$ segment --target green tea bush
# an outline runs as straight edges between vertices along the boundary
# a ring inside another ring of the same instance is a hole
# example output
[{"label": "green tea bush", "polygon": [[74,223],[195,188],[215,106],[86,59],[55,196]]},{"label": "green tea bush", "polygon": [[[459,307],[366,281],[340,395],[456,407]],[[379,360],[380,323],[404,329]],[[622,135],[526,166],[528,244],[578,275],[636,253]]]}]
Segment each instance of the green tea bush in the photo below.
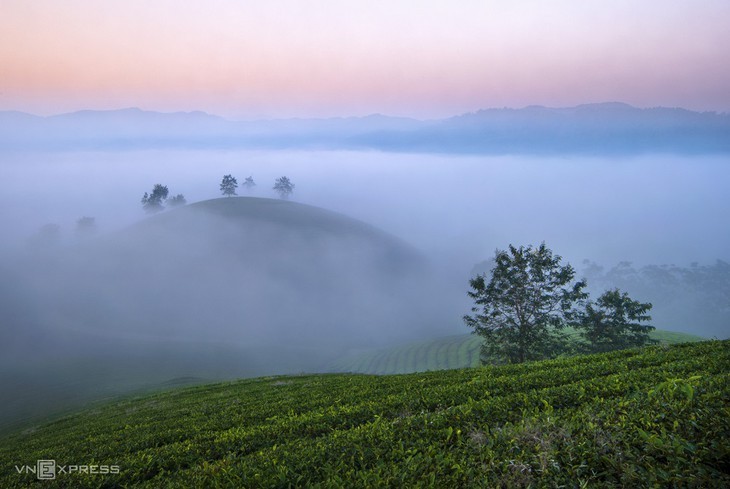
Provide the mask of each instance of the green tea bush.
[{"label": "green tea bush", "polygon": [[[122,399],[9,435],[0,440],[0,487],[567,487],[730,487],[730,341],[712,341],[666,347],[653,347],[523,364],[386,376],[340,374],[270,377],[186,388],[138,398]],[[38,480],[34,473],[18,473],[16,466],[32,465],[47,458],[61,465],[77,464],[118,465],[119,474],[58,474],[54,480]]]}]

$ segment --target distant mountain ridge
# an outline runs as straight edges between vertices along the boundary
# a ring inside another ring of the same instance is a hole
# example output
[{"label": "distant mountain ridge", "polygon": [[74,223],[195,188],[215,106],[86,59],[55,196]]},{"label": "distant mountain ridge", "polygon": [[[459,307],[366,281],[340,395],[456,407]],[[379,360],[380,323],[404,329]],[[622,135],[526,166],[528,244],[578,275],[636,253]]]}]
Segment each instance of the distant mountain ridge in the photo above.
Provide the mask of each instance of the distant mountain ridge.
[{"label": "distant mountain ridge", "polygon": [[270,149],[301,148],[332,149],[374,149],[382,151],[493,154],[628,154],[651,152],[693,154],[730,153],[730,114],[661,107],[641,109],[618,101],[559,108],[533,106],[517,109],[485,109],[444,119],[420,120],[376,114],[362,117],[311,119],[277,119],[254,121],[233,121],[200,111],[164,113],[131,108],[105,111],[86,110],[46,117],[41,117],[14,111],[0,112],[0,150],[112,150],[158,148],[247,148]]}]

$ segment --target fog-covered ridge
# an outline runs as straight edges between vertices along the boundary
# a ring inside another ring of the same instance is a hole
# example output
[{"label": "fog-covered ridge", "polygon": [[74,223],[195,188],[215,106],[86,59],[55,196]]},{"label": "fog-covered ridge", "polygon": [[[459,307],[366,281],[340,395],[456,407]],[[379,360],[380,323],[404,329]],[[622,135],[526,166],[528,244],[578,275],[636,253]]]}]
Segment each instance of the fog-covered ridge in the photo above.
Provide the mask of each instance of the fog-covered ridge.
[{"label": "fog-covered ridge", "polygon": [[[12,278],[13,284],[2,281],[0,286],[12,292],[12,301],[3,304],[3,316],[15,318],[3,329],[12,339],[4,343],[3,354],[21,359],[43,354],[42,343],[33,339],[45,337],[52,346],[58,338],[78,337],[77,348],[94,348],[94,339],[147,339],[153,341],[198,341],[237,344],[245,348],[276,348],[283,345],[319,351],[315,357],[300,361],[300,368],[313,368],[322,358],[338,355],[341,349],[414,337],[443,327],[436,304],[441,301],[428,282],[428,263],[416,250],[396,238],[362,222],[312,206],[271,199],[240,197],[205,201],[157,215],[122,230],[77,244],[30,249],[5,264],[5,278]],[[429,296],[429,305],[415,306]]]},{"label": "fog-covered ridge", "polygon": [[389,151],[484,154],[631,154],[653,152],[705,154],[730,152],[730,113],[695,112],[679,108],[638,108],[615,102],[560,108],[531,106],[520,109],[488,109],[439,120],[422,120],[374,115],[363,117],[234,121],[201,112],[160,113],[133,108],[108,111],[82,111],[47,117],[39,117],[19,112],[0,112],[0,149],[29,150],[74,150],[172,148],[222,149],[229,148],[275,149],[288,148],[373,149]]},{"label": "fog-covered ridge", "polygon": [[414,248],[395,237],[361,221],[317,207],[280,200],[250,197],[231,197],[204,201],[158,214],[120,230],[88,238],[82,242],[33,247],[1,258],[0,263],[0,376],[0,389],[14,392],[13,402],[0,409],[0,424],[28,412],[45,410],[35,407],[46,391],[70,405],[82,399],[141,388],[178,377],[220,378],[320,370],[332,360],[350,351],[439,334],[447,329],[452,315],[437,288],[427,260]]}]

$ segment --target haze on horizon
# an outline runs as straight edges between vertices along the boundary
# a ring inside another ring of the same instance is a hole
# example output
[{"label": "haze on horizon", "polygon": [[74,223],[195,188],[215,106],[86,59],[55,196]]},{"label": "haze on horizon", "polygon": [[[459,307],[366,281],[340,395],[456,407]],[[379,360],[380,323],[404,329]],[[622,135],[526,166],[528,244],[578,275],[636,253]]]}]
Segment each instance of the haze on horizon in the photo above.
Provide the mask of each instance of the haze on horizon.
[{"label": "haze on horizon", "polygon": [[360,116],[375,113],[423,118],[445,117],[489,107],[564,106],[619,100],[639,107],[664,106],[703,111],[730,111],[730,65],[724,46],[730,45],[730,3],[720,0],[645,2],[595,0],[540,2],[525,0],[506,2],[467,0],[458,3],[442,1],[378,1],[340,2],[335,0],[248,2],[225,0],[190,2],[126,0],[95,1],[5,0],[0,6],[0,110],[16,110],[45,115],[84,109],[112,109],[131,107],[169,112],[201,110],[233,119],[292,117]]}]

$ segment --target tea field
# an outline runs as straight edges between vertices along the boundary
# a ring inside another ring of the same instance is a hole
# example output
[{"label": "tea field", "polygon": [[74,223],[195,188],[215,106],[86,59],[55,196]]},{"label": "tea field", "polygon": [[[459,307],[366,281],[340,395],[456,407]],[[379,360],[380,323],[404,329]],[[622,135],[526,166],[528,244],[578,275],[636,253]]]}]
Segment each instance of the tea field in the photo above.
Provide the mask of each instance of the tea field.
[{"label": "tea field", "polygon": [[[480,346],[483,341],[480,337],[469,334],[451,336],[347,356],[339,359],[330,366],[330,371],[377,374],[396,374],[471,367],[477,367],[480,363]],[[661,330],[655,330],[650,333],[651,338],[667,345],[686,342],[701,341],[706,338],[690,334]],[[568,334],[578,334],[570,330]]]},{"label": "tea field", "polygon": [[[95,406],[47,424],[4,435],[0,439],[0,487],[244,487],[730,487],[730,341],[711,341],[629,350],[525,364],[384,376],[339,374],[268,377],[183,388]],[[37,460],[55,461],[54,480],[38,480]]]}]

